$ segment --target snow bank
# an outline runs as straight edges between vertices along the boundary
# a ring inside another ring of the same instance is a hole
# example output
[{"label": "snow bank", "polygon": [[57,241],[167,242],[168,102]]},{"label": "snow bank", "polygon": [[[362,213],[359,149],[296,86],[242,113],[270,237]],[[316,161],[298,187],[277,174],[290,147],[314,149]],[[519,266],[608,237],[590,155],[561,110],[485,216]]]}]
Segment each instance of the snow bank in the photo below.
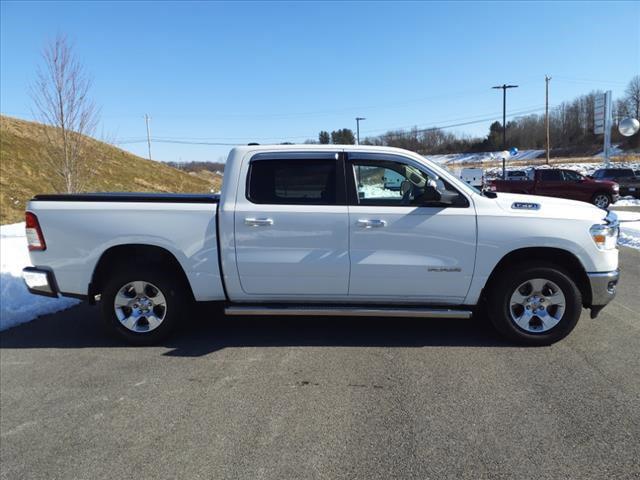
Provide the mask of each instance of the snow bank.
[{"label": "snow bank", "polygon": [[31,320],[40,315],[54,312],[68,308],[79,301],[62,297],[58,299],[33,295],[29,293],[21,277],[22,268],[31,265],[28,252],[24,223],[0,226],[0,331]]},{"label": "snow bank", "polygon": [[635,198],[630,196],[626,196],[617,201],[614,205],[617,206],[621,206],[625,207],[630,206],[640,206],[640,199]]},{"label": "snow bank", "polygon": [[[427,155],[426,158],[438,164],[453,166],[452,165],[463,163],[467,164],[499,161],[502,157],[502,151],[497,152],[462,153],[436,155]],[[508,161],[517,161],[532,160],[537,158],[544,154],[545,150],[520,150],[517,154],[509,156]]]},{"label": "snow bank", "polygon": [[620,235],[618,244],[633,248],[640,249],[640,213],[616,210],[615,213],[622,222],[621,224]]}]

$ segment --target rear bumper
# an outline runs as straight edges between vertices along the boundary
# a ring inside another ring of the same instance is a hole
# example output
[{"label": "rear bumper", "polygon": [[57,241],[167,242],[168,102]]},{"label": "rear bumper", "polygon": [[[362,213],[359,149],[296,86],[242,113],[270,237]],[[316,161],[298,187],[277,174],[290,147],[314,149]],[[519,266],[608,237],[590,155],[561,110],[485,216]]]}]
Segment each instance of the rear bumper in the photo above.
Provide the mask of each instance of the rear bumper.
[{"label": "rear bumper", "polygon": [[33,267],[27,267],[23,269],[23,279],[29,292],[33,294],[51,297],[58,297],[58,291],[53,272],[49,270]]},{"label": "rear bumper", "polygon": [[589,273],[588,274],[591,290],[591,315],[593,319],[609,302],[615,298],[616,294],[617,285],[619,278],[619,270],[607,272]]},{"label": "rear bumper", "polygon": [[627,196],[640,197],[640,187],[632,187],[620,186],[620,188],[619,192],[621,197]]},{"label": "rear bumper", "polygon": [[57,285],[54,274],[50,269],[34,267],[25,267],[22,272],[23,279],[28,290],[32,294],[56,298],[60,296],[65,297],[75,298],[88,301],[92,304],[96,302],[93,298],[86,295],[64,292],[60,291]]}]

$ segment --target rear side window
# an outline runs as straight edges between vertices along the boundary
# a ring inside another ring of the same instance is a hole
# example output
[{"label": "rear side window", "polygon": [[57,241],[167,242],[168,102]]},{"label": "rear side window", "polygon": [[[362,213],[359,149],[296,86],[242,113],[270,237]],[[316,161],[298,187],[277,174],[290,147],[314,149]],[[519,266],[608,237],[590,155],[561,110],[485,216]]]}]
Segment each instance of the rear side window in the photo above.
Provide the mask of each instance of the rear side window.
[{"label": "rear side window", "polygon": [[564,170],[562,171],[564,178],[565,181],[579,181],[583,179],[582,175],[577,172],[569,170]]},{"label": "rear side window", "polygon": [[633,177],[634,175],[633,170],[629,169],[606,169],[604,170],[599,170],[595,173],[598,175],[593,177],[597,178],[618,178]]},{"label": "rear side window", "polygon": [[559,170],[541,170],[540,173],[540,180],[545,181],[563,181],[563,177],[561,171]]},{"label": "rear side window", "polygon": [[335,205],[337,194],[337,162],[333,160],[299,159],[284,159],[282,160],[261,160],[251,162],[248,181],[248,198],[251,202],[259,204],[287,204],[310,205]]}]

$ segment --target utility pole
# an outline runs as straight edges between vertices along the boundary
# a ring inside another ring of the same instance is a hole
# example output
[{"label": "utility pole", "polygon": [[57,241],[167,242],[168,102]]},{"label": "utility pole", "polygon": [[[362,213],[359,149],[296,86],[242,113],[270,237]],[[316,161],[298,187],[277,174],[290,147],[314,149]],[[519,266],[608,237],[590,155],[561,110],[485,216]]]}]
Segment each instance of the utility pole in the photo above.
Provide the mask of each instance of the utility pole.
[{"label": "utility pole", "polygon": [[[510,85],[504,84],[500,86],[495,86],[491,88],[496,89],[503,89],[503,125],[502,123],[503,131],[503,150],[506,151],[506,93],[507,89],[518,88],[518,85]],[[506,176],[506,157],[503,153],[503,166],[502,171],[503,169],[502,176],[504,180]]]},{"label": "utility pole", "polygon": [[356,143],[358,146],[360,143],[360,138],[359,133],[360,135],[359,125],[360,121],[366,120],[366,118],[362,117],[356,117],[357,126]]},{"label": "utility pole", "polygon": [[546,90],[545,103],[545,118],[546,140],[546,164],[549,165],[550,161],[550,130],[549,107],[549,82],[552,77],[545,75]]},{"label": "utility pole", "polygon": [[151,148],[150,131],[149,122],[150,118],[148,114],[145,114],[145,118],[147,134],[148,148],[148,152],[149,160],[152,160],[151,152]]}]

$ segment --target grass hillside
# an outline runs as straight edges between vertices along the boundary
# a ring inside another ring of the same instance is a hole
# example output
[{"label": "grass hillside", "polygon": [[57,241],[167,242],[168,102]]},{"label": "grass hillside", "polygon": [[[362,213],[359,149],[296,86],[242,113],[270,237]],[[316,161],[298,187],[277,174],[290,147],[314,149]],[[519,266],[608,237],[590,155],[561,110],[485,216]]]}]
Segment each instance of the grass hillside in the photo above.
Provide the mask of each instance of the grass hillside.
[{"label": "grass hillside", "polygon": [[[26,203],[35,193],[56,193],[50,179],[53,175],[43,158],[45,147],[41,125],[0,115],[0,225],[23,220]],[[144,159],[106,143],[91,139],[88,151],[92,173],[84,189],[90,192],[111,191],[201,193],[219,190],[221,182],[219,177],[209,175],[205,176],[189,174],[162,163]]]}]

